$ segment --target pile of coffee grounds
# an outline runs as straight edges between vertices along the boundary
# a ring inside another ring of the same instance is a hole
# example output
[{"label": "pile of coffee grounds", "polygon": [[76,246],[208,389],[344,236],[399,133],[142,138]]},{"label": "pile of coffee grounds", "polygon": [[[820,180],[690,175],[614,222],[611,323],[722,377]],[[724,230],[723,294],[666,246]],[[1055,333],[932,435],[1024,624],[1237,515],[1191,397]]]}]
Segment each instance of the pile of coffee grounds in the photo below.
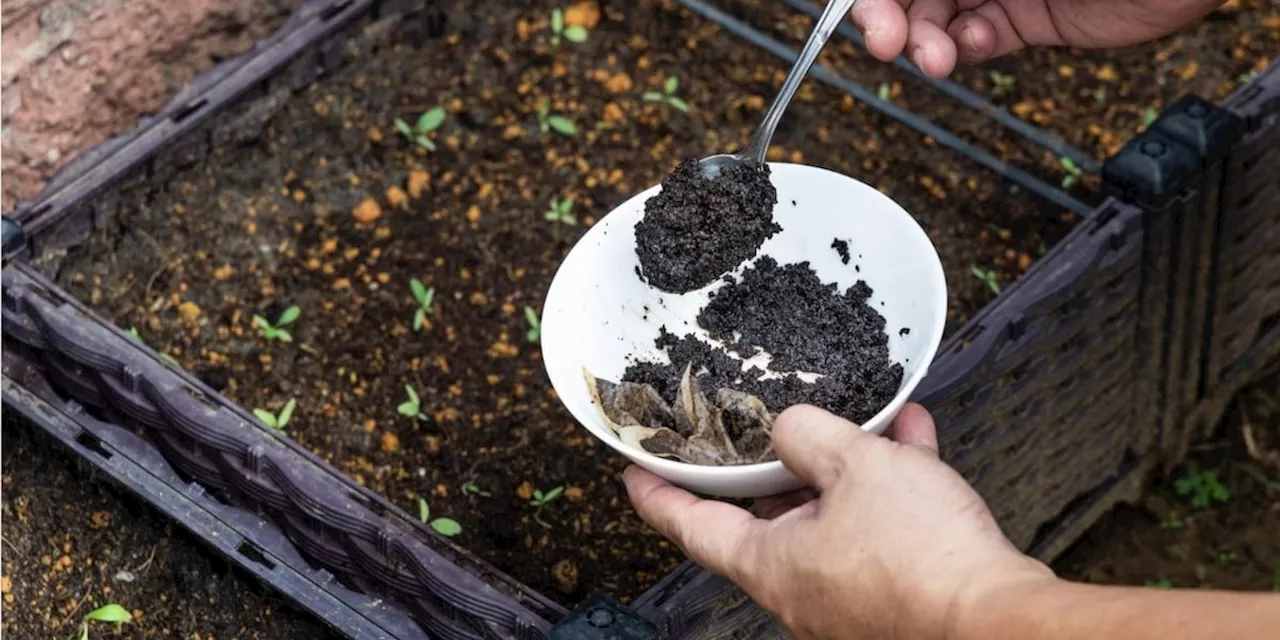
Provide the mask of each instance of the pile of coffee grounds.
[{"label": "pile of coffee grounds", "polygon": [[773,208],[777,201],[777,192],[770,180],[768,164],[746,163],[725,167],[713,178],[705,177],[697,159],[686,159],[670,174],[663,179],[661,191],[645,203],[645,215],[636,225],[635,230],[641,278],[652,286],[667,292],[681,294],[704,287],[755,255],[763,243],[782,229],[773,219]]},{"label": "pile of coffee grounds", "polygon": [[[678,338],[663,328],[655,345],[669,356],[670,363],[635,361],[625,372],[622,380],[651,385],[665,399],[677,398],[684,369],[690,363],[702,389],[711,394],[724,386],[757,396],[771,412],[779,412],[794,404],[816,405],[857,423],[864,423],[891,401],[901,386],[903,366],[890,360],[884,318],[867,303],[872,291],[862,280],[841,293],[834,284],[823,284],[807,262],[782,266],[766,255],[755,264],[745,269],[740,280],[730,277],[699,315],[698,324],[745,359],[762,350],[770,356],[769,371],[780,375],[764,378],[766,371],[756,366],[744,371],[740,360],[688,334]],[[794,373],[798,371],[822,375],[812,384]]]},{"label": "pile of coffee grounds", "polygon": [[845,240],[835,239],[831,246],[837,253],[840,257],[843,264],[848,265],[851,259],[848,242]]}]

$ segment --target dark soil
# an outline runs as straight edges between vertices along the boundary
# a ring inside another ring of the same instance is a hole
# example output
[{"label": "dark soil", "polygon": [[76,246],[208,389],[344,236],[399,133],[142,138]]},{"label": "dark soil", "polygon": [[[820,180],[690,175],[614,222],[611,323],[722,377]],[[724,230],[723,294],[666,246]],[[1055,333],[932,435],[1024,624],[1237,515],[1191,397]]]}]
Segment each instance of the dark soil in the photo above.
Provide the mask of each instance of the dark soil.
[{"label": "dark soil", "polygon": [[840,257],[843,264],[848,265],[851,259],[848,240],[836,239],[832,243],[831,248],[835,250]]},{"label": "dark soil", "polygon": [[[903,366],[889,360],[884,318],[867,303],[873,290],[862,280],[841,293],[834,284],[824,284],[807,262],[779,266],[770,256],[762,256],[743,271],[741,278],[727,277],[729,284],[713,292],[707,305],[698,316],[697,324],[744,360],[763,352],[771,356],[767,371],[755,366],[744,372],[740,361],[690,335],[678,338],[663,329],[656,345],[667,353],[669,363],[641,361],[629,366],[622,380],[652,385],[667,402],[675,400],[686,366],[692,365],[703,389],[711,394],[722,388],[732,388],[756,396],[774,413],[801,402],[820,406],[857,423],[865,423],[890,401],[901,386]],[[820,374],[818,379],[810,383],[793,372]],[[783,375],[762,379],[767,372]]]},{"label": "dark soil", "polygon": [[643,279],[655,288],[672,293],[684,293],[706,286],[755,255],[763,243],[782,229],[773,219],[773,207],[777,200],[768,165],[748,163],[730,165],[720,170],[714,178],[707,177],[697,159],[689,158],[680,163],[674,171],[662,179],[662,190],[645,202],[645,214],[635,227],[636,247]]},{"label": "dark soil", "polygon": [[[7,638],[69,638],[87,612],[112,602],[131,610],[135,620],[124,627],[124,638],[198,638],[237,639],[336,638],[326,626],[294,608],[262,584],[206,551],[195,539],[153,509],[96,478],[87,465],[77,465],[59,448],[33,436],[32,427],[5,416],[3,431],[3,541],[3,635]],[[116,637],[109,625],[96,625],[92,638]]]},{"label": "dark soil", "polygon": [[[677,563],[682,555],[636,518],[616,477],[623,463],[572,421],[549,388],[522,307],[537,308],[558,264],[581,230],[619,202],[660,180],[680,159],[743,147],[787,69],[779,60],[664,2],[611,3],[600,15],[575,4],[568,18],[592,26],[588,42],[548,48],[546,23],[554,3],[487,3],[451,13],[450,35],[439,39],[401,38],[361,50],[356,63],[287,100],[259,102],[257,112],[275,114],[258,139],[214,149],[206,161],[149,190],[130,191],[117,218],[64,263],[59,282],[122,327],[136,326],[140,335],[238,403],[277,411],[292,397],[299,403],[287,433],[350,475],[414,513],[418,496],[464,526],[456,541],[537,589],[570,604],[599,589],[631,599]],[[769,158],[824,166],[875,184],[916,215],[940,251],[949,284],[952,329],[983,306],[992,294],[969,272],[972,265],[995,268],[1004,283],[1014,280],[1068,230],[1076,218],[1012,189],[970,161],[812,81],[800,87]],[[1254,11],[1196,46],[1204,50],[1271,51],[1269,11]],[[949,128],[974,132],[1012,160],[1025,158],[1023,147],[967,111],[937,107],[950,101],[933,95],[921,109]],[[394,134],[393,118],[410,119],[438,104],[450,115],[433,137],[439,149],[429,154]],[[269,342],[250,324],[255,313],[272,319],[293,303],[303,309],[291,343]],[[1134,81],[1129,94],[1113,93],[1111,108],[1136,112],[1179,88]],[[1059,106],[1075,102],[1083,72],[1071,76],[1027,73],[1028,92],[1042,79]],[[412,331],[411,277],[435,288],[435,303],[422,332]],[[536,113],[543,97],[551,97],[551,110],[578,122],[577,136],[540,133]],[[688,115],[638,96],[661,87],[668,75],[680,75],[681,97],[693,106]],[[552,198],[573,198],[580,226],[546,221],[544,214]],[[802,31],[783,4],[748,2],[788,29]],[[423,421],[398,414],[407,383],[421,394]],[[565,486],[563,497],[535,512],[528,502],[534,490]],[[1092,112],[1073,107],[1063,129],[1076,139]],[[1235,77],[1234,65],[1201,62],[1200,73]],[[855,56],[854,67],[892,75],[886,66]],[[1151,75],[1167,61],[1141,60]],[[486,493],[461,491],[468,481]]]}]

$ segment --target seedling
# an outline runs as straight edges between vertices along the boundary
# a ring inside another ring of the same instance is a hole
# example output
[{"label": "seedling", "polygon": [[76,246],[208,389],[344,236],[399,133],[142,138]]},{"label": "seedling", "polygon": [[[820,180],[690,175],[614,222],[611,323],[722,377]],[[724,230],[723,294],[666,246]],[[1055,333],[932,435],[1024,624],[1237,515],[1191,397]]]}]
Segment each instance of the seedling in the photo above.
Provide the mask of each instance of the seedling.
[{"label": "seedling", "polygon": [[991,71],[990,77],[996,89],[995,93],[999,94],[1009,92],[1014,88],[1015,80],[1013,76],[1001,73],[997,71]]},{"label": "seedling", "polygon": [[1105,105],[1107,101],[1107,92],[1106,88],[1100,86],[1093,92],[1093,96],[1095,101],[1098,105]]},{"label": "seedling", "polygon": [[1172,513],[1164,518],[1160,523],[1160,528],[1163,530],[1173,530],[1182,529],[1183,523],[1177,513]]},{"label": "seedling", "polygon": [[1254,69],[1240,75],[1237,79],[1240,84],[1246,84],[1256,79],[1259,73],[1258,70]]},{"label": "seedling", "polygon": [[885,101],[890,101],[891,97],[891,88],[890,84],[886,83],[880,83],[877,94],[880,100]]},{"label": "seedling", "polygon": [[532,307],[527,306],[523,309],[527,321],[530,326],[526,333],[526,340],[532,343],[537,343],[540,339],[541,327],[540,320],[537,313]]},{"label": "seedling", "polygon": [[563,493],[564,489],[563,485],[552,488],[544,493],[543,491],[535,489],[533,493],[532,498],[529,502],[530,506],[535,507],[534,520],[544,528],[551,529],[551,525],[540,518],[540,513],[545,506],[559,498]]},{"label": "seedling", "polygon": [[688,113],[689,109],[689,105],[682,99],[676,95],[679,85],[679,80],[677,76],[669,76],[664,84],[663,91],[660,92],[652,91],[645,92],[642,96],[643,100],[651,102],[660,102],[666,104],[683,112]]},{"label": "seedling", "polygon": [[574,226],[577,222],[576,217],[572,212],[574,202],[571,198],[562,200],[555,198],[550,201],[550,206],[544,215],[545,219],[552,222],[559,222],[569,226]]},{"label": "seedling", "polygon": [[133,620],[132,614],[119,604],[111,603],[87,613],[81,621],[79,636],[80,640],[86,640],[90,639],[89,628],[90,622],[96,622],[115,623],[118,634],[124,624]]},{"label": "seedling", "polygon": [[1230,499],[1229,489],[1219,482],[1216,472],[1212,471],[1190,471],[1185,475],[1175,481],[1175,491],[1182,496],[1190,496],[1192,506],[1196,508],[1206,508],[1215,503],[1225,503]]},{"label": "seedling", "polygon": [[261,316],[255,314],[252,319],[254,324],[258,327],[262,335],[269,341],[292,342],[292,334],[284,328],[297,320],[300,315],[300,308],[295,305],[288,308],[282,313],[274,324]]},{"label": "seedling", "polygon": [[1145,129],[1149,128],[1159,117],[1159,112],[1153,107],[1147,107],[1143,115],[1142,127]]},{"label": "seedling", "polygon": [[986,269],[973,265],[970,272],[977,278],[986,284],[991,291],[998,296],[1001,292],[1001,288],[998,281],[997,273],[991,269]]},{"label": "seedling", "polygon": [[469,480],[462,485],[461,489],[464,495],[473,495],[481,497],[492,497],[491,493],[481,488],[473,481]]},{"label": "seedling", "polygon": [[413,318],[413,331],[420,331],[425,324],[426,316],[430,315],[434,312],[432,306],[435,292],[433,287],[429,288],[425,287],[421,281],[415,278],[410,281],[410,286],[413,297],[418,305]]},{"label": "seedling", "polygon": [[543,98],[538,111],[538,121],[540,130],[545,134],[553,130],[564,135],[571,136],[575,135],[577,130],[575,123],[564,116],[550,113],[550,98]]},{"label": "seedling", "polygon": [[580,43],[585,42],[588,38],[588,31],[583,27],[577,25],[565,26],[564,21],[564,15],[561,9],[557,8],[552,11],[550,22],[551,30],[551,43],[552,47],[559,47],[562,38],[574,43]]},{"label": "seedling", "polygon": [[[180,362],[175,358],[169,354],[162,352],[158,352],[159,355],[168,362],[180,368],[181,368]],[[146,344],[142,339],[138,331],[135,326],[131,326],[128,332],[132,338],[141,343]]]},{"label": "seedling", "polygon": [[1234,563],[1238,560],[1238,556],[1234,551],[1227,549],[1220,549],[1217,555],[1217,559],[1219,563],[1226,564]]},{"label": "seedling", "polygon": [[1066,157],[1062,157],[1059,161],[1066,173],[1061,182],[1062,188],[1069,189],[1078,182],[1083,172],[1081,168],[1072,160]]},{"label": "seedling", "polygon": [[1167,577],[1162,577],[1157,580],[1149,580],[1145,582],[1145,586],[1152,588],[1169,589],[1173,587],[1172,583]]},{"label": "seedling", "polygon": [[409,385],[405,385],[405,389],[408,396],[408,400],[400,404],[397,408],[398,413],[404,416],[425,421],[426,417],[421,411],[421,400],[414,388]]},{"label": "seedling", "polygon": [[437,106],[421,114],[415,124],[411,126],[401,118],[397,117],[394,122],[396,129],[405,137],[415,144],[429,151],[435,151],[437,147],[433,141],[428,138],[428,134],[439,128],[443,123],[446,117],[445,107]]},{"label": "seedling", "polygon": [[438,533],[447,537],[452,537],[462,532],[462,526],[456,521],[450,518],[445,517],[437,518],[433,520],[430,517],[430,510],[428,502],[424,499],[420,497],[417,499],[420,521],[429,526]]},{"label": "seedling", "polygon": [[259,408],[253,410],[254,415],[270,428],[282,433],[285,433],[285,428],[289,422],[296,405],[296,400],[291,398],[285,405],[278,414],[274,414],[267,410]]}]

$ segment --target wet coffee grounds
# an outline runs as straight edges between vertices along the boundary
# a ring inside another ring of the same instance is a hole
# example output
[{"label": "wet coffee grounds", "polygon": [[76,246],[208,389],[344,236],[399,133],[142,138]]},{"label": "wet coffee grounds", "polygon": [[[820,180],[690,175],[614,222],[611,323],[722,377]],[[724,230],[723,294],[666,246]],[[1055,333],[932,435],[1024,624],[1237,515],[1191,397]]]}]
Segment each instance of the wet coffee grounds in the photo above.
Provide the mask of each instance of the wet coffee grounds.
[{"label": "wet coffee grounds", "polygon": [[851,259],[848,243],[847,241],[839,239],[834,239],[831,246],[840,257],[843,264],[848,265]]},{"label": "wet coffee grounds", "polygon": [[770,170],[766,164],[745,163],[724,168],[713,178],[705,177],[697,159],[687,159],[663,179],[661,191],[645,203],[645,216],[635,225],[636,246],[641,278],[656,289],[679,294],[702,288],[755,255],[763,243],[782,229],[773,219],[773,208],[777,201],[777,193],[770,180]]},{"label": "wet coffee grounds", "polygon": [[[794,404],[813,404],[860,424],[867,421],[888,403],[898,391],[903,377],[903,367],[889,358],[884,318],[867,303],[873,290],[862,280],[841,293],[834,284],[823,284],[807,262],[782,266],[766,255],[718,291],[699,315],[698,324],[745,359],[763,350],[771,359],[767,370],[754,366],[744,371],[740,360],[690,335],[676,336],[663,327],[655,345],[666,353],[671,363],[637,361],[627,368],[622,380],[652,385],[664,399],[678,398],[680,381],[686,366],[691,364],[702,388],[709,394],[725,386],[759,397],[770,411],[777,413]],[[812,383],[795,374],[799,371],[821,375]]]}]

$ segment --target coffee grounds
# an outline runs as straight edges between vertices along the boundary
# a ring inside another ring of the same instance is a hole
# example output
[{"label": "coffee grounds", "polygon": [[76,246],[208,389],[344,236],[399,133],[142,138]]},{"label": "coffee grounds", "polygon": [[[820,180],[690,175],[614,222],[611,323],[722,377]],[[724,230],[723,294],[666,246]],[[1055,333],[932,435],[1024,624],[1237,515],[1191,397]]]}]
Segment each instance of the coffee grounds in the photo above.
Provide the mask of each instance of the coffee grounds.
[{"label": "coffee grounds", "polygon": [[843,264],[848,265],[851,259],[847,240],[835,239],[831,246],[837,253],[840,257]]},{"label": "coffee grounds", "polygon": [[777,201],[776,189],[771,183],[769,165],[749,163],[725,167],[711,180],[704,175],[697,159],[687,159],[663,179],[661,191],[645,203],[645,215],[636,225],[635,230],[641,278],[652,286],[667,292],[681,294],[704,287],[756,254],[763,243],[782,229],[773,219],[773,207]]},{"label": "coffee grounds", "polygon": [[[884,318],[867,304],[872,289],[861,281],[840,294],[835,285],[824,285],[807,263],[780,266],[767,255],[715,293],[698,318],[698,324],[745,359],[762,350],[771,356],[769,371],[784,375],[764,379],[765,370],[754,366],[744,371],[739,360],[689,334],[679,338],[663,328],[655,345],[666,352],[672,363],[635,362],[624,372],[623,381],[651,384],[664,399],[677,398],[685,366],[691,362],[702,388],[711,392],[725,386],[759,397],[772,413],[800,403],[816,405],[859,424],[867,421],[892,400],[901,385],[903,368],[889,359]],[[812,384],[794,374],[798,371],[822,375]]]}]

